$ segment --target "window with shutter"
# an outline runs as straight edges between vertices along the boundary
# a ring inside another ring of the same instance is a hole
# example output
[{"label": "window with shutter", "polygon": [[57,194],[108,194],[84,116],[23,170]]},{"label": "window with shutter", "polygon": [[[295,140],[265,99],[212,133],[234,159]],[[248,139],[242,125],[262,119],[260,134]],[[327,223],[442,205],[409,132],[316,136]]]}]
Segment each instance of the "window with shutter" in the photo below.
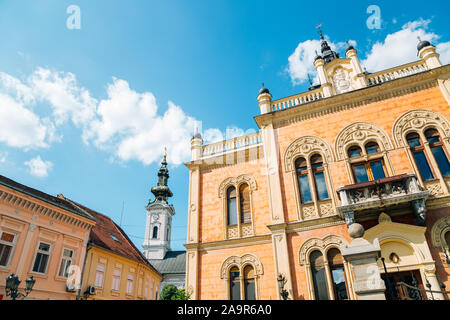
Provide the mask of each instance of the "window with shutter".
[{"label": "window with shutter", "polygon": [[333,291],[334,289],[335,300],[344,300],[348,299],[348,297],[345,279],[344,265],[344,261],[342,256],[340,252],[337,248],[333,248],[329,250],[327,255],[329,264],[333,283]]},{"label": "window with shutter", "polygon": [[313,280],[315,297],[316,300],[329,300],[327,284],[326,277],[326,270],[324,264],[324,258],[321,252],[315,249],[310,255],[311,271]]},{"label": "window with shutter", "polygon": [[240,273],[238,267],[234,267],[230,269],[230,299],[233,300],[239,300],[241,299],[240,288]]},{"label": "window with shutter", "polygon": [[240,186],[240,207],[241,215],[240,213],[241,219],[241,223],[251,223],[251,215],[250,196],[250,192],[248,184],[244,184]]}]

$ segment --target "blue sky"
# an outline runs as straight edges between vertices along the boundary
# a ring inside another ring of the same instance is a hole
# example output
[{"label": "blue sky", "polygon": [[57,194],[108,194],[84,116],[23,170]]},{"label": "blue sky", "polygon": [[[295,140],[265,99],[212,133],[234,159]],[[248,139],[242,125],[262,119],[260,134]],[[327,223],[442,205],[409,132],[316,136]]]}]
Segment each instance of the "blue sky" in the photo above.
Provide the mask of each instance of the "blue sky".
[{"label": "blue sky", "polygon": [[[370,72],[418,59],[415,50],[418,35],[436,45],[443,63],[450,63],[450,24],[445,13],[450,11],[448,1],[432,1],[425,8],[422,1],[356,1],[348,3],[324,0],[319,8],[314,1],[208,1],[204,0],[122,1],[2,0],[0,4],[0,37],[2,44],[0,51],[0,174],[53,195],[60,193],[120,222],[122,203],[125,202],[122,226],[140,249],[145,231],[145,206],[157,181],[156,174],[164,147],[168,147],[170,177],[169,184],[175,196],[172,200],[176,210],[172,234],[172,249],[181,250],[186,238],[188,179],[188,171],[182,163],[189,160],[189,140],[194,127],[200,125],[209,142],[217,140],[219,131],[227,137],[258,129],[252,117],[259,113],[256,95],[263,81],[276,99],[305,91],[309,85],[305,80],[308,72],[315,78],[311,62],[319,40],[316,25],[323,23],[323,31],[335,48],[344,56],[345,40],[355,43],[360,59]],[[71,5],[77,5],[81,11],[81,29],[68,30],[66,21],[70,15],[65,10]],[[370,15],[365,12],[370,5],[378,5],[381,13],[380,29],[368,29],[366,22]]]}]

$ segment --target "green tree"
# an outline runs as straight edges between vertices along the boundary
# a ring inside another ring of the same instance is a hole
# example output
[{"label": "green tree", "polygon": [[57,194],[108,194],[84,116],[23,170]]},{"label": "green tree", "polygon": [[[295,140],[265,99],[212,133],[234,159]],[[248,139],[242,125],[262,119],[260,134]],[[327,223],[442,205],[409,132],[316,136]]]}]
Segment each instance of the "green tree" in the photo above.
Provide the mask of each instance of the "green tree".
[{"label": "green tree", "polygon": [[161,300],[189,300],[190,296],[190,295],[186,293],[185,289],[179,289],[174,285],[165,285],[161,292],[160,299]]}]

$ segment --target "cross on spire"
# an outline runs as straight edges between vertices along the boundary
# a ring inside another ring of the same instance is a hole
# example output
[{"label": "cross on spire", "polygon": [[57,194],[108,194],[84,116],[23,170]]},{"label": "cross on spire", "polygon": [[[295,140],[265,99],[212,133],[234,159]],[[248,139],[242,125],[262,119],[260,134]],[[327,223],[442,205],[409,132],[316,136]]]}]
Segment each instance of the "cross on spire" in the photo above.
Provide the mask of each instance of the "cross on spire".
[{"label": "cross on spire", "polygon": [[322,26],[322,24],[320,24],[315,28],[317,28],[321,39],[324,40],[324,39],[321,28]]}]

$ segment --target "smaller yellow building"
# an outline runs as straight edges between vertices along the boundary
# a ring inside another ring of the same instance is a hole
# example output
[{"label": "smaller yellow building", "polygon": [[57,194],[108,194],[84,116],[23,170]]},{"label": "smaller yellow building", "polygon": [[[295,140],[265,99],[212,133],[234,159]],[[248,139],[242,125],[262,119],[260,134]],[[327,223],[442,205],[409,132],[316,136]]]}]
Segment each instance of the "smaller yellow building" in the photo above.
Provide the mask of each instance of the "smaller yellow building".
[{"label": "smaller yellow building", "polygon": [[86,211],[96,219],[96,224],[91,231],[87,248],[86,257],[82,270],[81,279],[81,286],[77,299],[102,300],[159,300],[160,284],[163,276],[153,267],[131,241],[123,230],[108,217],[83,206],[77,203],[71,202],[75,205]]}]

